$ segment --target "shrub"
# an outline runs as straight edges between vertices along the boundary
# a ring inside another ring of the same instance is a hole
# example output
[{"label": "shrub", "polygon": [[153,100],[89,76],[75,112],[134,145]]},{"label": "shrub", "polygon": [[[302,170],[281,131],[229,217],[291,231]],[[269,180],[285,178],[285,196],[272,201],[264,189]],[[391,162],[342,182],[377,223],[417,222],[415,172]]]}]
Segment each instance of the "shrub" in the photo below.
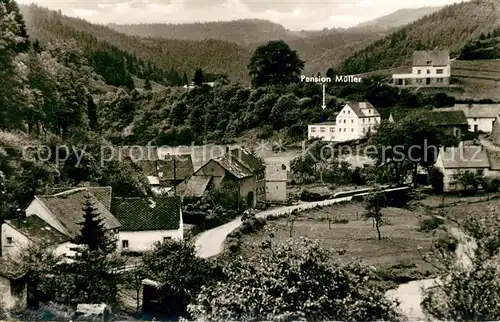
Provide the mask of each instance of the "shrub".
[{"label": "shrub", "polygon": [[431,217],[433,218],[426,219],[421,222],[420,225],[419,231],[424,232],[429,232],[434,230],[438,228],[442,225],[444,224],[444,220],[438,217]]}]

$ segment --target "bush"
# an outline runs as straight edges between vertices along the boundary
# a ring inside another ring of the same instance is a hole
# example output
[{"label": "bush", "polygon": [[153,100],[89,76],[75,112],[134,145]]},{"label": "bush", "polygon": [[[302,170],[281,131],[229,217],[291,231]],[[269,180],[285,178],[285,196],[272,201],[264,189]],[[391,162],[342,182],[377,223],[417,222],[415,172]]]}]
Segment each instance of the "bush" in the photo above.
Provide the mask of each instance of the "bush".
[{"label": "bush", "polygon": [[444,224],[444,220],[440,218],[436,217],[431,217],[433,218],[426,219],[421,222],[420,225],[419,231],[424,232],[429,232],[434,230],[438,228],[442,225]]}]

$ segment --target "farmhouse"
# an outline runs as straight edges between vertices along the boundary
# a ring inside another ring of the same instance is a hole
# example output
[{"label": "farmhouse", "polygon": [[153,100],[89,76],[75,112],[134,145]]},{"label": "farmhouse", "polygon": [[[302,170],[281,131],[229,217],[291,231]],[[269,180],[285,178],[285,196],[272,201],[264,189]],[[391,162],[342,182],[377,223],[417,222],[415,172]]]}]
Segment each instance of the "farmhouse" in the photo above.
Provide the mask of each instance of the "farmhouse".
[{"label": "farmhouse", "polygon": [[[34,199],[25,210],[27,217],[36,216],[40,218],[50,226],[60,232],[70,240],[75,240],[80,234],[81,227],[80,224],[83,220],[83,214],[82,207],[88,197],[91,202],[102,219],[105,229],[113,233],[117,233],[120,225],[119,221],[110,213],[111,205],[111,187],[83,187],[68,190],[50,195],[36,195]],[[61,251],[66,255],[71,255],[71,251]],[[29,218],[28,222],[35,222],[36,220]],[[65,248],[55,247],[60,251]]]},{"label": "farmhouse", "polygon": [[230,149],[227,147],[226,152],[223,156],[211,159],[203,165],[190,177],[176,187],[178,193],[183,196],[201,196],[207,193],[209,187],[219,188],[225,182],[236,184],[238,197],[241,206],[249,208],[255,207],[259,204],[265,203],[266,192],[265,191],[265,164],[248,152],[241,148]]},{"label": "farmhouse", "polygon": [[46,247],[51,250],[57,255],[68,254],[72,254],[71,248],[76,246],[70,242],[69,238],[48,224],[42,219],[36,215],[10,220],[6,220],[1,227],[1,234],[2,238],[1,245],[1,253],[2,257],[9,258],[15,260],[19,259],[19,254],[33,245]]},{"label": "farmhouse", "polygon": [[423,114],[423,116],[427,118],[429,122],[444,133],[455,136],[460,139],[468,130],[468,124],[467,119],[463,111],[445,111],[438,109]]},{"label": "farmhouse", "polygon": [[463,111],[466,117],[468,124],[468,130],[472,132],[476,132],[491,133],[493,130],[493,125],[498,115],[500,115],[500,104],[457,104],[452,107],[442,108],[436,109],[442,111]]},{"label": "farmhouse", "polygon": [[335,141],[339,142],[348,141],[359,139],[371,132],[374,132],[381,119],[379,112],[374,107],[370,102],[347,102],[336,118],[336,126]]},{"label": "farmhouse", "polygon": [[335,131],[336,129],[335,122],[322,122],[324,123],[319,123],[308,125],[308,139],[320,138],[324,141],[334,141],[335,137]]},{"label": "farmhouse", "polygon": [[273,202],[278,202],[282,203],[287,201],[287,184],[288,174],[286,165],[279,163],[274,164],[267,164],[266,167],[265,181],[266,183],[266,201]]},{"label": "farmhouse", "polygon": [[442,86],[449,85],[451,74],[451,64],[448,50],[436,50],[434,51],[415,51],[413,54],[413,64],[411,73],[405,74],[392,74],[393,85],[400,86]]},{"label": "farmhouse", "polygon": [[443,180],[444,186],[444,191],[451,191],[463,188],[459,186],[459,183],[454,180],[453,175],[461,171],[470,171],[489,178],[496,178],[500,177],[500,156],[498,152],[492,151],[485,149],[481,146],[467,146],[461,145],[457,147],[444,147],[440,149],[435,165],[436,168],[440,169],[444,176]]},{"label": "farmhouse", "polygon": [[119,243],[119,247],[122,251],[143,252],[152,248],[155,243],[171,239],[183,240],[183,222],[180,197],[160,197],[158,198],[113,198],[112,207],[112,211],[120,221],[121,225],[118,235]]}]

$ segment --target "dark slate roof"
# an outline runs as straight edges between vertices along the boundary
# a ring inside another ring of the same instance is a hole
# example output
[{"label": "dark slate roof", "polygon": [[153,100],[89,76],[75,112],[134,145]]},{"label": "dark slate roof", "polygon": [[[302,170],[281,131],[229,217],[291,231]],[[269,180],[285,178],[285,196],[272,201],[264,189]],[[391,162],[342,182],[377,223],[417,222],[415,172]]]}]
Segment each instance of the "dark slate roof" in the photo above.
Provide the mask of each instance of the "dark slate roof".
[{"label": "dark slate roof", "polygon": [[70,241],[69,238],[63,234],[53,227],[48,224],[42,219],[36,215],[32,215],[25,218],[19,219],[6,220],[6,223],[15,229],[28,238],[33,242],[37,244],[48,245],[55,245]]},{"label": "dark slate roof", "polygon": [[223,168],[237,178],[240,179],[252,176],[253,172],[242,164],[237,158],[231,157],[227,154],[223,155],[223,156],[213,159],[213,161],[219,164]]},{"label": "dark slate roof", "polygon": [[42,195],[36,196],[55,217],[58,221],[69,233],[71,238],[75,238],[80,235],[81,226],[79,225],[83,220],[83,205],[86,200],[86,196],[90,196],[90,199],[103,221],[104,225],[106,229],[115,229],[120,227],[120,223],[110,212],[107,208],[91,191],[104,191],[87,188],[76,188],[52,195]]},{"label": "dark slate roof", "polygon": [[[345,104],[349,105],[356,115],[361,118],[368,117],[375,117],[380,116],[380,114],[370,102],[359,102],[349,101]],[[372,114],[368,114],[368,110],[373,110]]]},{"label": "dark slate roof", "polygon": [[456,169],[463,168],[489,168],[490,164],[488,156],[486,150],[479,146],[460,146],[458,147],[448,147],[440,150],[441,157],[443,161],[444,168],[450,169],[452,168]]},{"label": "dark slate roof", "polygon": [[326,122],[318,123],[310,124],[311,127],[311,125],[314,126],[329,125],[336,125],[336,121],[328,121]]},{"label": "dark slate roof", "polygon": [[119,220],[121,224],[120,230],[125,231],[140,231],[163,230],[171,230],[179,228],[180,222],[181,198],[177,197],[143,198],[113,198],[112,210]]},{"label": "dark slate roof", "polygon": [[0,257],[0,276],[1,276],[10,280],[15,280],[23,277],[26,273],[25,271],[24,271],[17,265],[14,262]]},{"label": "dark slate roof", "polygon": [[415,51],[413,54],[413,66],[447,66],[450,62],[449,55],[449,51],[445,50],[436,50],[434,51]]},{"label": "dark slate roof", "polygon": [[136,163],[142,170],[146,176],[157,176],[161,181],[183,180],[193,174],[194,170],[191,154],[186,154],[184,155],[167,155],[165,159],[155,160],[145,160],[137,161]]},{"label": "dark slate roof", "polygon": [[427,112],[423,113],[423,115],[428,121],[432,123],[436,126],[448,126],[455,125],[468,126],[467,119],[463,111],[447,111],[434,110]]},{"label": "dark slate roof", "polygon": [[[109,210],[111,209],[112,189],[112,187],[84,187],[93,194],[97,200],[98,200]],[[63,192],[68,190],[68,188],[49,188],[45,191],[47,195],[51,195]]]},{"label": "dark slate roof", "polygon": [[250,153],[241,148],[230,149],[229,153],[232,157],[236,157],[239,162],[241,163],[251,171],[254,172],[261,171],[265,169],[265,164],[255,157]]},{"label": "dark slate roof", "polygon": [[183,191],[183,196],[190,197],[202,197],[205,192],[212,178],[211,176],[197,175],[192,175],[186,182],[186,188],[184,192]]}]

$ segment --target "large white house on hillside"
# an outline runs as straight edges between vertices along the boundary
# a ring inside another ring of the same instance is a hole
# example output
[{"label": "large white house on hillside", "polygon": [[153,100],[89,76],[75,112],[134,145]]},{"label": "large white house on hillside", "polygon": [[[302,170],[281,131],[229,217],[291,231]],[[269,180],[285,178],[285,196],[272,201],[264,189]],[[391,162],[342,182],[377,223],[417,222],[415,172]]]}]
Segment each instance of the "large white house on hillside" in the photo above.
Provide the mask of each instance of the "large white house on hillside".
[{"label": "large white house on hillside", "polygon": [[308,125],[308,139],[319,138],[323,140],[324,141],[334,141],[336,129],[335,122],[322,122],[324,123],[320,123],[312,124]]},{"label": "large white house on hillside", "polygon": [[413,54],[413,64],[411,73],[405,74],[393,74],[392,78],[393,80],[393,84],[397,86],[438,86],[449,85],[449,81],[451,76],[451,65],[449,51],[445,50],[437,50],[433,51],[415,51]]},{"label": "large white house on hillside", "polygon": [[336,126],[335,141],[339,142],[355,140],[363,137],[368,133],[376,131],[377,124],[380,124],[381,116],[371,103],[367,102],[347,102],[336,118]]}]

